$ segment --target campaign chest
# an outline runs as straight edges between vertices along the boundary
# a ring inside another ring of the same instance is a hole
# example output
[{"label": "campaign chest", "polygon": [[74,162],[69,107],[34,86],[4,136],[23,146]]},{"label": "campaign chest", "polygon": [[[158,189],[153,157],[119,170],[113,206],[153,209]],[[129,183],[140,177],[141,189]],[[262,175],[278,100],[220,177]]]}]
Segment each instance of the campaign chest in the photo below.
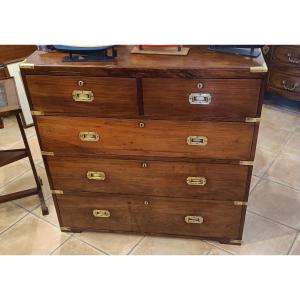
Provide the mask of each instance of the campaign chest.
[{"label": "campaign chest", "polygon": [[261,111],[266,66],[262,55],[254,59],[211,52],[204,46],[191,46],[189,56],[173,56],[130,54],[131,46],[119,46],[117,59],[110,62],[62,63],[63,54],[36,51],[20,66],[24,83],[31,108],[60,224],[62,231],[80,232],[84,231],[125,232],[195,237],[217,240],[224,243],[237,244],[241,242]]}]

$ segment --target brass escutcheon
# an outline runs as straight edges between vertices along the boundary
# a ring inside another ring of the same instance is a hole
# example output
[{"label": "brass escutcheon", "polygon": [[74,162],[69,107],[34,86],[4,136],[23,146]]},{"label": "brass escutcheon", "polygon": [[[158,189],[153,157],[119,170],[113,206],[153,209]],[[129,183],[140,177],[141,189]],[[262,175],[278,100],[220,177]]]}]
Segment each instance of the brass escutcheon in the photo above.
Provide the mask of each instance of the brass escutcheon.
[{"label": "brass escutcheon", "polygon": [[93,216],[99,218],[106,218],[110,217],[110,212],[108,210],[104,210],[94,209],[93,212]]},{"label": "brass escutcheon", "polygon": [[95,132],[80,132],[79,135],[80,140],[85,141],[89,141],[93,142],[95,141],[99,141],[99,135]]},{"label": "brass escutcheon", "polygon": [[197,185],[204,186],[206,183],[206,178],[204,177],[187,177],[186,181],[188,185]]},{"label": "brass escutcheon", "polygon": [[187,144],[190,145],[198,145],[203,146],[207,145],[208,141],[208,138],[205,136],[191,136],[187,137]]},{"label": "brass escutcheon", "polygon": [[185,221],[186,223],[197,224],[202,224],[204,221],[203,217],[199,216],[187,216],[185,217]]},{"label": "brass escutcheon", "polygon": [[96,180],[103,181],[106,179],[106,176],[104,172],[98,171],[88,171],[86,175],[88,179],[92,180]]}]

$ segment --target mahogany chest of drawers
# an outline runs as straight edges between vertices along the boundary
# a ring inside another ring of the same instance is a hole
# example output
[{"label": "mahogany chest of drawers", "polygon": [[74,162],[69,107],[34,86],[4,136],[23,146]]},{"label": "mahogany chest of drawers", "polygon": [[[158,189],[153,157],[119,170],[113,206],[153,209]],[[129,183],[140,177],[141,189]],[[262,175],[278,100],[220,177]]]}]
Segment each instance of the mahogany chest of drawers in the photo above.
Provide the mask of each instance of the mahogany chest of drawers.
[{"label": "mahogany chest of drawers", "polygon": [[30,103],[62,231],[82,232],[87,231],[127,232],[195,237],[217,240],[224,243],[240,244],[242,236],[258,130],[266,68],[262,55],[255,59],[210,52],[205,46],[191,46],[188,56],[170,56],[130,54],[131,46],[120,46],[118,50],[118,58],[110,62],[84,63],[62,63],[62,53],[46,53],[37,51],[20,65],[25,86]]}]

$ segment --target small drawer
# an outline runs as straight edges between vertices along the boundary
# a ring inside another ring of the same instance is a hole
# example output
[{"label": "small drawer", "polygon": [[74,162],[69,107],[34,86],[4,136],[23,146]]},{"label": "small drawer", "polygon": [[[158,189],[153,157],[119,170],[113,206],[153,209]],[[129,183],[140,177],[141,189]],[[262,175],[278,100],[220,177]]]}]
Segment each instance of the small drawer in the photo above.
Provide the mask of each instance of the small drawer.
[{"label": "small drawer", "polygon": [[206,79],[192,80],[186,79],[144,78],[143,83],[144,110],[145,116],[156,117],[179,117],[187,119],[222,118],[224,119],[252,117],[257,116],[260,90],[261,84],[261,80],[257,79]]},{"label": "small drawer", "polygon": [[136,84],[136,80],[132,78],[87,77],[73,76],[28,76],[26,78],[27,83],[33,110],[42,111],[47,114],[50,113],[72,115],[114,116],[138,116]]},{"label": "small drawer", "polygon": [[273,47],[275,48],[273,54],[273,60],[292,65],[296,67],[300,67],[300,47],[279,46],[278,46]]},{"label": "small drawer", "polygon": [[36,117],[38,130],[41,140],[41,150],[54,152],[57,155],[99,155],[103,154],[116,155],[126,155],[176,157],[201,158],[246,160],[251,160],[252,140],[257,124],[253,123],[223,122],[174,121],[158,120],[117,119],[109,118],[105,119],[97,118],[73,117],[49,116]]},{"label": "small drawer", "polygon": [[128,231],[140,233],[180,235],[199,237],[209,237],[229,239],[240,239],[240,229],[243,211],[243,207],[230,202],[199,201],[182,198],[176,200],[167,198],[142,196],[109,195],[85,194],[84,196],[78,195],[69,195],[57,195],[58,205],[63,226],[78,230],[111,231]]},{"label": "small drawer", "polygon": [[298,94],[300,97],[300,77],[293,76],[289,74],[284,73],[275,71],[276,72],[271,72],[271,74],[269,80],[269,85],[272,87],[286,91],[294,94]]},{"label": "small drawer", "polygon": [[217,200],[240,201],[245,198],[247,190],[247,181],[249,170],[249,166],[223,164],[193,163],[178,161],[130,160],[94,158],[85,158],[81,157],[71,158],[48,157],[48,162],[53,184],[55,189],[59,190],[95,192],[102,192],[116,194],[127,194],[180,197]]}]

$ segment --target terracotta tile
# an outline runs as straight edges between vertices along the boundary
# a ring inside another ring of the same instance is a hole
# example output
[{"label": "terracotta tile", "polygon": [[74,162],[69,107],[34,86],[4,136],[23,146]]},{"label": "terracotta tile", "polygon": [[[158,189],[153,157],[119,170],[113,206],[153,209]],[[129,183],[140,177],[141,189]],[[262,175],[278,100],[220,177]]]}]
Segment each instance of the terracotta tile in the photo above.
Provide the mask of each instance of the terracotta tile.
[{"label": "terracotta tile", "polygon": [[28,158],[27,158],[20,160],[7,165],[0,168],[0,187],[2,187],[6,185],[13,180],[23,174],[27,172],[26,171],[30,170],[30,164]]},{"label": "terracotta tile", "polygon": [[51,197],[46,200],[46,201],[49,211],[49,215],[47,215],[43,216],[42,213],[40,206],[36,208],[36,209],[32,211],[33,214],[43,219],[44,220],[49,222],[59,228],[60,226],[58,220],[57,215],[52,197]]},{"label": "terracotta tile", "polygon": [[0,236],[0,255],[27,255],[31,254],[36,255],[49,254],[60,245],[68,238],[68,235],[60,232],[60,230],[53,226],[45,222],[30,214],[21,220],[8,230],[1,235]]},{"label": "terracotta tile", "polygon": [[142,236],[138,235],[121,234],[113,233],[106,233],[86,232],[84,232],[76,235],[78,238],[109,254],[119,255],[123,255],[128,254],[131,249],[138,243]]},{"label": "terracotta tile", "polygon": [[290,254],[293,255],[300,255],[300,235],[299,233],[292,248]]},{"label": "terracotta tile", "polygon": [[71,238],[68,240],[53,253],[53,255],[103,255],[105,254],[97,250],[83,242],[74,238]]},{"label": "terracotta tile", "polygon": [[277,157],[275,161],[272,165],[267,171],[264,177],[272,180],[289,186],[293,188],[300,189],[300,156],[293,154],[282,153]]},{"label": "terracotta tile", "polygon": [[250,193],[259,181],[260,179],[260,178],[256,176],[253,175],[251,179],[250,188]]},{"label": "terracotta tile", "polygon": [[0,232],[1,232],[16,222],[27,214],[27,211],[21,208],[10,202],[5,202],[7,203],[1,203],[0,206]]},{"label": "terracotta tile", "polygon": [[273,126],[268,123],[262,123],[260,125],[258,137],[258,141],[257,142],[259,147],[261,147],[272,152],[278,153],[287,141],[291,134],[292,133],[287,130]]},{"label": "terracotta tile", "polygon": [[245,226],[244,231],[243,241],[241,246],[236,245],[218,244],[219,247],[232,253],[243,255],[274,255],[287,254],[292,243],[297,233],[297,231],[284,226],[256,215],[248,211],[246,218]]},{"label": "terracotta tile", "polygon": [[261,147],[257,147],[255,157],[253,169],[253,175],[255,175],[259,177],[263,175],[270,166],[277,154],[274,152],[268,150]]},{"label": "terracotta tile", "polygon": [[212,248],[208,254],[209,255],[230,255],[232,254],[228,252],[220,249],[216,247],[212,247]]},{"label": "terracotta tile", "polygon": [[259,214],[292,227],[296,229],[300,229],[300,192],[293,189],[276,183],[268,180],[261,180],[250,195],[249,200],[249,209]]},{"label": "terracotta tile", "polygon": [[146,237],[134,250],[131,254],[134,255],[200,255],[207,254],[211,250],[211,246],[206,243],[196,239],[181,238],[161,237],[154,237]]}]

